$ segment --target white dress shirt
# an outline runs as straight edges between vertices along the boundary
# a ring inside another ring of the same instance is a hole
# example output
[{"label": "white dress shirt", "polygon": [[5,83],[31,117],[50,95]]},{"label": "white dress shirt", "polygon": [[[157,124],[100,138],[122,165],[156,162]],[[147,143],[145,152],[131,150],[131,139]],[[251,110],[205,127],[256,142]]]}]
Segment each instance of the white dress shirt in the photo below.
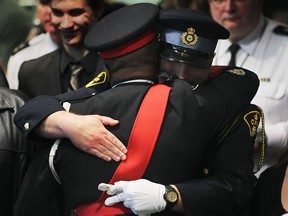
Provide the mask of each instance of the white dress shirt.
[{"label": "white dress shirt", "polygon": [[58,45],[53,41],[52,40],[49,33],[43,33],[33,38],[29,41],[29,46],[24,48],[15,54],[10,57],[8,62],[7,69],[7,80],[11,89],[18,89],[19,82],[18,81],[18,75],[21,64],[25,61],[26,61],[40,57],[57,49]]},{"label": "white dress shirt", "polygon": [[[275,163],[280,153],[287,143],[288,137],[288,33],[284,34],[274,33],[273,30],[279,25],[283,26],[285,25],[262,17],[260,23],[250,35],[239,42],[240,47],[241,47],[236,56],[236,65],[250,70],[256,73],[260,80],[260,85],[257,93],[252,102],[263,109],[265,117],[265,128],[268,141],[265,156],[264,165],[259,174],[269,166]],[[230,59],[230,54],[228,49],[231,44],[230,40],[220,40],[216,48],[216,55],[213,61],[213,65],[227,65]],[[285,30],[288,30],[287,25]]]}]

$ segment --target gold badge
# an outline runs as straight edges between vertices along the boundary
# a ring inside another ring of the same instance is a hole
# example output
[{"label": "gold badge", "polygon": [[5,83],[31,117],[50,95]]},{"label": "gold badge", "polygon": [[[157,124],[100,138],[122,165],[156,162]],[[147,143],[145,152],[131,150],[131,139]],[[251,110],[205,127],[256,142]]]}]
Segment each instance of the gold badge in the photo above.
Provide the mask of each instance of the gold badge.
[{"label": "gold badge", "polygon": [[198,36],[195,34],[195,30],[191,27],[192,28],[188,28],[187,31],[182,34],[182,40],[183,44],[190,45],[194,45],[196,44],[198,40]]},{"label": "gold badge", "polygon": [[235,69],[226,70],[229,72],[240,76],[244,76],[246,74],[244,70],[239,68],[235,68]]},{"label": "gold badge", "polygon": [[96,77],[91,81],[87,84],[86,85],[86,86],[84,87],[89,88],[93,86],[105,83],[107,78],[107,73],[103,71],[104,72],[99,73],[97,77]]},{"label": "gold badge", "polygon": [[270,82],[270,78],[268,77],[262,77],[260,78],[261,82]]},{"label": "gold badge", "polygon": [[250,136],[252,137],[256,135],[257,133],[258,126],[260,121],[260,113],[257,111],[252,111],[248,113],[244,116],[244,119],[246,123],[248,126],[250,132]]}]

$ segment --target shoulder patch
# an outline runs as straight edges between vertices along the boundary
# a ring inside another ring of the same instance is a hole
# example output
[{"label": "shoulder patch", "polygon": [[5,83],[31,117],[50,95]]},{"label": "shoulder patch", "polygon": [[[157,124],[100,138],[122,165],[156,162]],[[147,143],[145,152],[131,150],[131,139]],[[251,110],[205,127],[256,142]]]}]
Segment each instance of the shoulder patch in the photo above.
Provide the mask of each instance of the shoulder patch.
[{"label": "shoulder patch", "polygon": [[258,127],[260,120],[260,112],[255,110],[249,112],[245,115],[244,116],[244,120],[246,123],[249,129],[250,133],[250,137],[256,136]]},{"label": "shoulder patch", "polygon": [[276,34],[288,36],[288,27],[287,26],[283,26],[279,25],[273,29],[273,32]]},{"label": "shoulder patch", "polygon": [[107,77],[107,73],[103,71],[104,72],[99,73],[97,77],[96,77],[91,81],[87,84],[86,85],[86,86],[84,87],[89,88],[93,86],[98,85],[105,83],[106,83]]}]

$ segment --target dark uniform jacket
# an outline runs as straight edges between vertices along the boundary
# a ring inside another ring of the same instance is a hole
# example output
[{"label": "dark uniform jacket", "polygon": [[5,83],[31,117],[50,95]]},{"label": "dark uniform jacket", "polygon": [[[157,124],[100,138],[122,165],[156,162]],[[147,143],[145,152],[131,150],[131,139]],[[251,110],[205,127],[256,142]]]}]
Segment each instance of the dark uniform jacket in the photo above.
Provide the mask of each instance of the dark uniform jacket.
[{"label": "dark uniform jacket", "polygon": [[261,174],[258,180],[255,191],[251,216],[281,216],[287,213],[283,207],[281,201],[281,194],[282,186],[286,171],[288,164],[288,159],[282,163],[277,165],[269,168],[262,173]]},{"label": "dark uniform jacket", "polygon": [[[55,95],[63,93],[68,91],[70,76],[67,68],[72,61],[65,52],[63,47],[61,47],[54,51],[39,58],[27,61],[22,64],[19,70],[19,89],[27,95],[32,98],[39,95]],[[95,77],[103,70],[103,62],[100,58],[98,54],[94,52],[89,52],[86,56],[81,59],[80,63],[84,66],[84,70],[80,74],[78,78],[78,86],[80,87],[84,86]]]},{"label": "dark uniform jacket", "polygon": [[27,98],[21,92],[9,89],[4,87],[0,87],[0,171],[1,175],[0,180],[0,215],[7,216],[12,216],[13,206],[16,200],[23,179],[27,164],[29,147],[25,140],[24,136],[17,128],[14,124],[13,121],[14,116],[17,111],[24,103]]},{"label": "dark uniform jacket", "polygon": [[[240,69],[232,69],[221,74],[192,91],[190,86],[184,81],[176,80],[173,85],[161,131],[149,164],[143,178],[163,184],[176,184],[181,194],[185,215],[205,216],[212,215],[241,215],[247,208],[253,191],[255,180],[253,173],[252,151],[258,124],[250,124],[259,121],[259,111],[257,107],[252,105],[247,108],[257,90],[259,83],[257,76],[251,72]],[[76,149],[69,140],[63,139],[58,149],[54,163],[62,183],[60,186],[53,177],[48,166],[49,145],[40,146],[38,155],[33,162],[25,181],[16,206],[16,215],[54,215],[63,201],[56,203],[55,198],[59,199],[64,198],[71,209],[96,200],[102,193],[96,189],[100,182],[108,182],[119,164],[115,162],[107,162]],[[97,114],[109,116],[120,120],[120,125],[109,129],[124,143],[128,143],[129,136],[140,104],[150,86],[142,83],[131,83],[122,85],[92,97],[80,103],[72,103],[71,111],[81,114]],[[172,211],[159,213],[154,215],[181,215]],[[23,119],[19,122],[15,119],[18,126],[23,128]],[[221,135],[225,131],[230,134],[226,136]],[[232,125],[229,130],[225,130],[227,125]]]}]

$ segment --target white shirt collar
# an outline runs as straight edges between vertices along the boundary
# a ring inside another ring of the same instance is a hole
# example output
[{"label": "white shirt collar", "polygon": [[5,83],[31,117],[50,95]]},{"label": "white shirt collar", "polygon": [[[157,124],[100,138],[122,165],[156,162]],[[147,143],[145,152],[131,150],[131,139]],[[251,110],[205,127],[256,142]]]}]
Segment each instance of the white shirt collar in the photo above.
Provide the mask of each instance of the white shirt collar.
[{"label": "white shirt collar", "polygon": [[[261,39],[262,34],[265,29],[266,23],[264,16],[261,16],[260,20],[254,31],[252,32],[247,36],[243,39],[238,42],[238,43],[243,51],[249,55],[253,54],[254,50],[255,51],[258,44]],[[232,44],[230,40],[219,40],[215,52],[216,50],[216,57],[217,55],[219,59],[220,58],[225,55],[230,51],[228,50],[231,45]]]},{"label": "white shirt collar", "polygon": [[132,83],[147,83],[153,85],[154,83],[153,81],[144,79],[136,79],[134,80],[130,80],[118,83],[112,86],[112,88],[114,88],[118,86]]}]

